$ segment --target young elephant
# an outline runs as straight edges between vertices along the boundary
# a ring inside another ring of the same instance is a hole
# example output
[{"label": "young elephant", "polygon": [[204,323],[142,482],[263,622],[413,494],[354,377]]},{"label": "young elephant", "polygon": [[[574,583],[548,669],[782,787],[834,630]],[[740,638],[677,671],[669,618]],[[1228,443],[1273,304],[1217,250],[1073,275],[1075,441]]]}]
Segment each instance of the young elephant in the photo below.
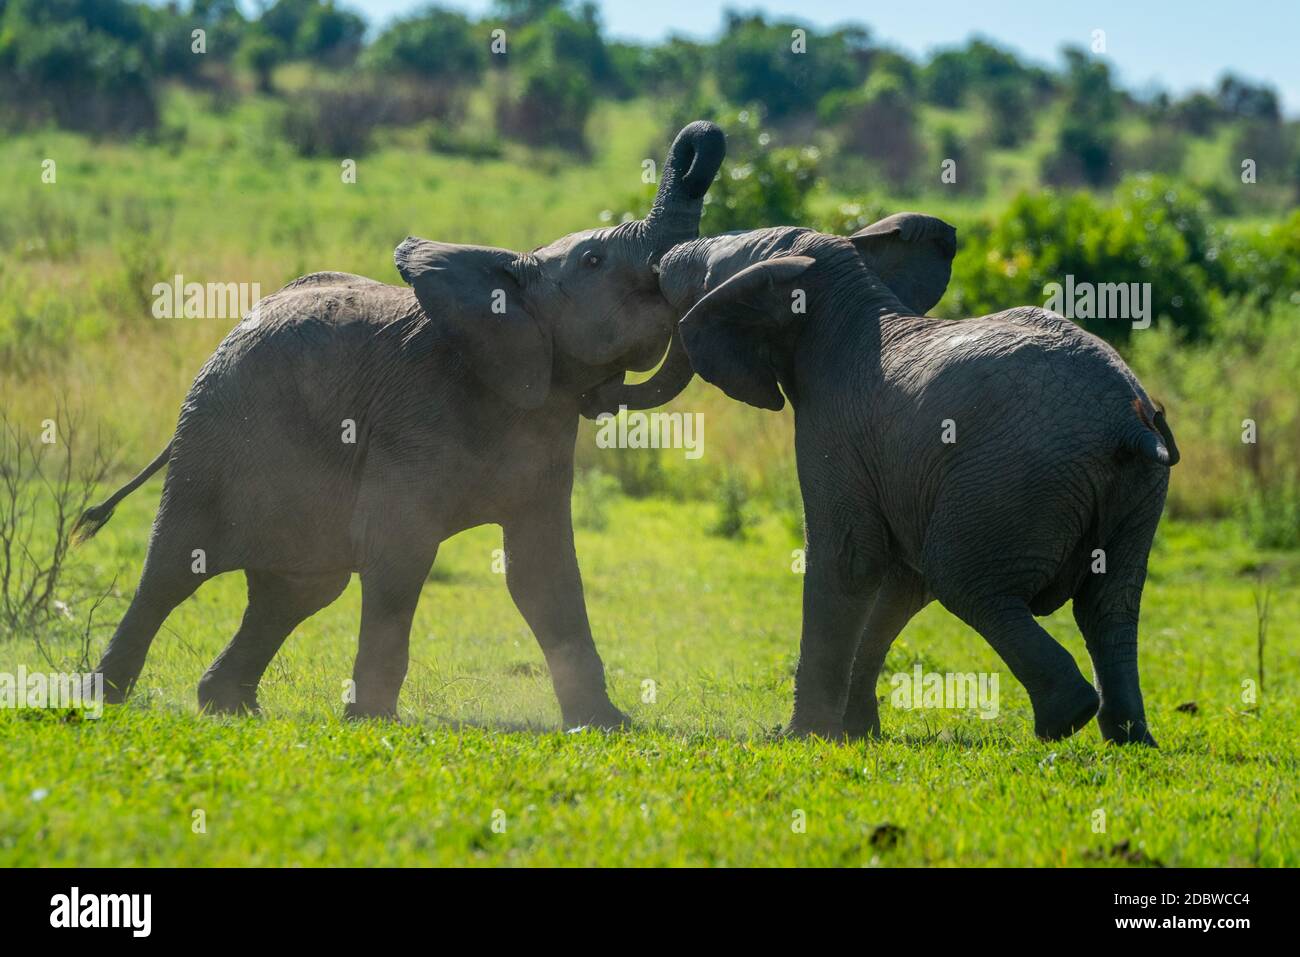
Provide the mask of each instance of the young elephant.
[{"label": "young elephant", "polygon": [[165,464],[170,466],[138,589],[99,666],[110,702],[122,701],[139,675],[151,642],[167,615],[209,577],[238,568],[247,571],[248,606],[239,630],[199,683],[199,704],[211,711],[256,711],[258,680],[294,626],[339,596],[354,571],[361,575],[362,611],[351,716],[393,716],[406,671],[411,620],[441,539],[484,522],[503,525],[508,589],[543,648],[566,725],[620,726],[627,719],[610,701],[586,614],[570,519],[574,449],[582,394],[628,369],[649,368],[667,344],[676,316],[660,293],[653,269],[666,249],[696,236],[703,198],[723,159],[726,139],[715,125],[698,121],[682,130],[671,149],[652,211],[645,220],[571,235],[528,254],[409,238],[396,249],[397,268],[413,290],[339,272],[308,275],[261,301],[206,362],[184,402],[176,432],[166,449],[141,474],[78,522],[82,538],[94,534],[121,500]]},{"label": "young elephant", "polygon": [[[808,558],[792,732],[830,736],[879,733],[875,686],[889,646],[910,618],[932,598],[983,635],[1032,697],[1037,735],[1050,740],[1073,734],[1097,713],[1104,738],[1152,745],[1138,680],[1137,627],[1148,554],[1178,452],[1163,417],[1113,348],[1057,315],[1031,306],[959,322],[920,317],[944,293],[955,248],[955,230],[932,217],[902,213],[847,239],[784,227],[697,241],[676,248],[661,261],[661,287],[684,315],[679,336],[693,369],[734,398],[765,409],[781,409],[783,389],[794,407],[798,469],[806,513]],[[1069,600],[1085,637],[1101,698],[1071,657],[1035,620]]]}]

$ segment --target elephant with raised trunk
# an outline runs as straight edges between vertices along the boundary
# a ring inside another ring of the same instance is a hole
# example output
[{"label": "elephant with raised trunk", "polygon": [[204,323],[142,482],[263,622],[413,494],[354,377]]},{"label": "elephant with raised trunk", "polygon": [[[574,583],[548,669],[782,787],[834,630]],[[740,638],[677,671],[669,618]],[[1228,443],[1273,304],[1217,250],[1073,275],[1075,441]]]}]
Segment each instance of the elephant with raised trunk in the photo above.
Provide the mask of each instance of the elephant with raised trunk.
[{"label": "elephant with raised trunk", "polygon": [[[1068,321],[1041,308],[1023,307],[976,319],[949,321],[923,317],[945,291],[956,246],[956,230],[934,217],[899,213],[847,239],[794,228],[767,229],[694,241],[676,248],[660,262],[664,295],[684,314],[672,352],[659,374],[639,386],[605,388],[592,402],[641,408],[674,396],[696,372],[734,398],[767,410],[794,405],[797,462],[806,516],[807,555],[802,638],[791,732],[831,737],[879,734],[876,681],[890,645],[914,614],[933,599],[982,634],[1030,693],[1038,736],[1051,740],[1074,733],[1096,715],[1106,740],[1151,744],[1138,676],[1138,619],[1148,555],[1178,453],[1164,416],[1114,349]],[[1097,688],[1084,679],[1070,654],[1034,620],[1069,601],[1092,658]]]},{"label": "elephant with raised trunk", "polygon": [[485,522],[503,526],[508,590],[543,648],[566,726],[620,727],[627,719],[608,699],[602,665],[590,632],[573,541],[570,505],[579,405],[585,392],[630,370],[651,368],[667,346],[676,316],[660,293],[654,269],[669,247],[696,237],[703,199],[726,153],[723,133],[709,122],[684,127],[672,145],[652,210],[644,220],[574,234],[528,253],[407,238],[394,255],[408,289],[341,272],[307,275],[261,301],[212,354],[187,395],[171,443],[148,468],[78,522],[82,538],[94,534],[121,500],[165,464],[169,468],[137,592],[98,666],[111,702],[126,697],[166,616],[209,577],[241,568],[247,575],[248,605],[238,632],[199,682],[200,707],[219,712],[256,711],[258,681],[284,640],[300,622],[337,598],[354,571],[361,576],[362,610],[350,716],[394,716],[408,664],[409,629],[423,585],[442,539]]}]

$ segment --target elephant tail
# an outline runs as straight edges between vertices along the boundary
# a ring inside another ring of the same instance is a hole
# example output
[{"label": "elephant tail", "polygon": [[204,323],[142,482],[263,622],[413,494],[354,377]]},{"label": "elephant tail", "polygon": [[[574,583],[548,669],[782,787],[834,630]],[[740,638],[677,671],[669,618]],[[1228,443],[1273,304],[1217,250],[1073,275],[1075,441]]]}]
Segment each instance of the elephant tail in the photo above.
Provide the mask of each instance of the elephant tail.
[{"label": "elephant tail", "polygon": [[1180,454],[1166,419],[1164,409],[1157,405],[1153,414],[1149,416],[1141,399],[1135,397],[1132,404],[1138,419],[1127,431],[1123,443],[1125,447],[1164,467],[1171,467],[1179,462]]},{"label": "elephant tail", "polygon": [[89,508],[80,516],[71,532],[72,545],[77,545],[93,537],[110,519],[117,505],[146,481],[169,461],[174,442],[174,438],[149,465],[104,502]]}]

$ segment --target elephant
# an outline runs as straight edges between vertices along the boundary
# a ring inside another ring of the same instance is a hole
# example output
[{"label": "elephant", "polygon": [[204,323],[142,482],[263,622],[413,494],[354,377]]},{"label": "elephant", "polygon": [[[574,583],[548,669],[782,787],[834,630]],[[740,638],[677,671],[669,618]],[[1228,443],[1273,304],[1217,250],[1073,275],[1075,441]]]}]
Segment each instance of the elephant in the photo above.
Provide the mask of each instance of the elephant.
[{"label": "elephant", "polygon": [[[986,639],[1030,694],[1037,736],[1051,741],[1075,733],[1096,715],[1105,740],[1153,745],[1140,690],[1137,649],[1139,609],[1150,550],[1178,452],[1166,418],[1113,347],[1042,307],[1022,307],[959,322],[924,317],[946,290],[956,249],[956,229],[934,217],[901,212],[846,238],[786,226],[702,239],[678,246],[660,261],[660,287],[683,316],[665,365],[652,379],[633,387],[609,383],[591,403],[643,408],[679,393],[695,372],[733,398],[766,410],[793,404],[797,468],[805,511],[806,549],[802,634],[790,733],[856,738],[880,735],[875,686],[891,643],[919,610],[934,599]],[[1069,601],[1092,660],[1096,687],[1084,678],[1071,655],[1035,620]]]},{"label": "elephant", "polygon": [[292,629],[340,595],[355,571],[362,589],[361,629],[346,716],[393,718],[408,666],[411,619],[441,541],[466,528],[489,523],[503,527],[507,589],[542,647],[566,727],[621,728],[628,719],[608,698],[602,662],[591,635],[574,547],[570,507],[580,403],[587,392],[632,370],[651,368],[667,348],[676,315],[661,294],[654,269],[669,247],[697,236],[704,197],[725,156],[725,137],[716,124],[700,121],[684,127],[672,144],[647,218],[575,233],[528,253],[407,238],[395,249],[395,264],[410,289],[336,271],[308,274],[260,301],[209,357],[185,398],[174,435],[162,453],[131,481],[80,518],[75,535],[84,540],[104,525],[119,502],[166,464],[167,473],[138,588],[97,667],[110,704],[126,699],[164,618],[206,580],[225,571],[244,570],[249,601],[237,633],[200,680],[197,697],[204,712],[256,712],[259,679]]}]

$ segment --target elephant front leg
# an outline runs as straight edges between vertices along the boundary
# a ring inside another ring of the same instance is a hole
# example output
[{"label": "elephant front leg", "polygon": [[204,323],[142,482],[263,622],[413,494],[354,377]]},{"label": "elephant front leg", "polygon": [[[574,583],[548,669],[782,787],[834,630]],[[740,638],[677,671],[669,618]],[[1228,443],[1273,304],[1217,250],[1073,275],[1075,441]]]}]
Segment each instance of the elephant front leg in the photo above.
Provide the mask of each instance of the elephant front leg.
[{"label": "elephant front leg", "polygon": [[539,642],[547,662],[566,728],[585,726],[613,729],[628,726],[630,720],[608,699],[603,666],[592,637],[586,611],[582,584],[574,547],[567,489],[542,503],[535,503],[503,523],[507,582],[511,596]]},{"label": "elephant front leg", "polygon": [[841,529],[837,535],[817,529],[810,519],[808,561],[803,594],[803,626],[799,661],[796,673],[794,713],[786,733],[794,735],[817,735],[831,740],[845,736],[844,720],[854,659],[880,577],[881,557],[870,536],[855,528]]}]

